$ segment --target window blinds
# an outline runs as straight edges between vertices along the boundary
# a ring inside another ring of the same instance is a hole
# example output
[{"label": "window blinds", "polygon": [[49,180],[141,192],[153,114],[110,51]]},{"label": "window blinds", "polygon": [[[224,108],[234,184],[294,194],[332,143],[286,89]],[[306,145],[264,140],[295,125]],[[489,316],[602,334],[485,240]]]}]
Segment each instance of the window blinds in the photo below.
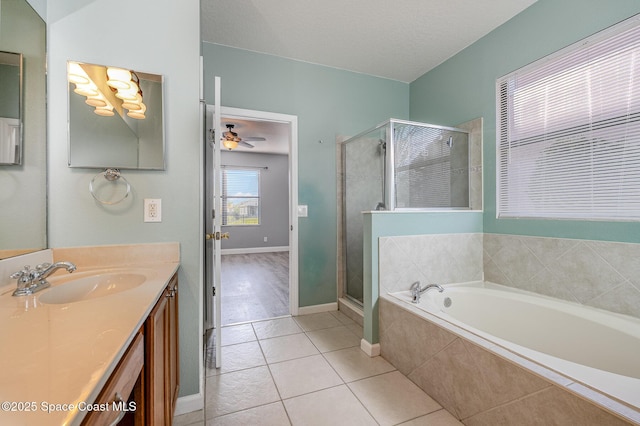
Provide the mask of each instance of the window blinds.
[{"label": "window blinds", "polygon": [[260,170],[256,169],[239,169],[223,168],[222,173],[223,217],[222,221],[223,225],[259,225],[260,196],[259,191],[260,182]]},{"label": "window blinds", "polygon": [[518,217],[617,220],[639,220],[640,214],[640,19],[634,18],[497,80],[497,185],[498,217]]}]

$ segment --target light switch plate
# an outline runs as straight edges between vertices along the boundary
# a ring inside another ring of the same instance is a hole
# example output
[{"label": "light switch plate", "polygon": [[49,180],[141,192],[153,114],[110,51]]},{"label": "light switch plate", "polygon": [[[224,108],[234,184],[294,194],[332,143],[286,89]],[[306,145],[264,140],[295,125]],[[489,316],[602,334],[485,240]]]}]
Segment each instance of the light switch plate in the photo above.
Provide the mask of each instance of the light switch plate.
[{"label": "light switch plate", "polygon": [[161,199],[152,199],[144,198],[144,222],[161,222]]},{"label": "light switch plate", "polygon": [[297,209],[298,213],[298,217],[308,217],[308,206],[306,205],[298,205]]}]

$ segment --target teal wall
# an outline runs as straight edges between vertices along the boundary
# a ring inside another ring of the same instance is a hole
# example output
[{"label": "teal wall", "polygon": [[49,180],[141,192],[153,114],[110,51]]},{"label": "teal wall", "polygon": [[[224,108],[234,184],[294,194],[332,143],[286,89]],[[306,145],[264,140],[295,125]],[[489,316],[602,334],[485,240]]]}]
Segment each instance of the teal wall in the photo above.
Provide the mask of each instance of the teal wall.
[{"label": "teal wall", "polygon": [[439,212],[425,212],[364,212],[363,223],[364,233],[363,242],[364,322],[364,339],[373,344],[378,343],[379,338],[378,329],[378,304],[379,288],[378,267],[379,253],[379,237],[413,235],[471,233],[481,233],[483,227],[481,211]]},{"label": "teal wall", "polygon": [[[202,282],[201,263],[202,232],[200,173],[201,155],[199,113],[199,67],[200,35],[198,26],[200,5],[198,0],[159,3],[153,0],[140,0],[133,2],[126,0],[57,0],[48,2],[47,37],[48,43],[47,86],[48,203],[49,247],[166,242],[180,242],[181,265],[179,270],[180,292],[180,396],[193,395],[205,390],[200,389],[201,350],[199,346],[201,325]],[[67,60],[124,67],[164,75],[166,159],[167,167],[164,171],[124,170],[123,175],[131,185],[131,195],[117,205],[100,205],[90,194],[88,184],[101,169],[68,168],[67,164],[68,104]],[[162,223],[143,223],[143,198],[162,198]],[[145,37],[135,42],[125,31],[116,31],[115,28],[133,28]]]},{"label": "teal wall", "polygon": [[431,122],[446,125],[453,125],[484,116],[483,152],[484,176],[484,231],[490,233],[500,233],[632,242],[640,242],[640,224],[636,222],[612,222],[496,219],[495,82],[497,78],[640,12],[640,2],[636,0],[603,1],[599,0],[538,0],[535,4],[472,45],[410,84],[410,115],[412,120]]},{"label": "teal wall", "polygon": [[308,205],[309,217],[299,219],[299,306],[307,306],[335,302],[337,298],[336,282],[337,212],[336,197],[336,136],[354,135],[390,118],[408,119],[409,113],[409,85],[405,83],[228,47],[203,42],[202,53],[204,58],[205,98],[208,104],[213,104],[213,76],[221,76],[221,101],[223,106],[296,115],[298,119],[298,136],[299,204]]}]

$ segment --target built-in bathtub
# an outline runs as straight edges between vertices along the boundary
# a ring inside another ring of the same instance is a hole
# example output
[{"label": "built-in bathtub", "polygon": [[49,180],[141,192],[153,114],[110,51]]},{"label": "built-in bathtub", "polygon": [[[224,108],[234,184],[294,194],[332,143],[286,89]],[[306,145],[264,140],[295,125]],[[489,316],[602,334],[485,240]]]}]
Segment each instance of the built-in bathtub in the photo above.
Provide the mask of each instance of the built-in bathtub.
[{"label": "built-in bathtub", "polygon": [[[382,355],[465,423],[474,424],[510,423],[518,419],[523,424],[543,424],[550,421],[557,425],[570,419],[581,424],[623,424],[627,422],[640,424],[640,320],[490,283],[475,282],[471,283],[445,285],[442,294],[434,289],[423,294],[419,304],[412,303],[409,290],[383,295],[380,301],[380,340]],[[551,419],[555,411],[559,417]]]}]

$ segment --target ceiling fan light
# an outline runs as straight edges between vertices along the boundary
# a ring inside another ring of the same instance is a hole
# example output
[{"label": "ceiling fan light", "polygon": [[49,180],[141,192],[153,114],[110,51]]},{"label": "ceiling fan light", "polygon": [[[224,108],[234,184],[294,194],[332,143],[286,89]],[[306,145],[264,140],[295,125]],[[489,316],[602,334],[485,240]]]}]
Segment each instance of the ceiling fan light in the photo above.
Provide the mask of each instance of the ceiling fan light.
[{"label": "ceiling fan light", "polygon": [[224,139],[223,142],[223,146],[228,149],[230,150],[235,149],[238,145],[238,141],[228,139]]}]

